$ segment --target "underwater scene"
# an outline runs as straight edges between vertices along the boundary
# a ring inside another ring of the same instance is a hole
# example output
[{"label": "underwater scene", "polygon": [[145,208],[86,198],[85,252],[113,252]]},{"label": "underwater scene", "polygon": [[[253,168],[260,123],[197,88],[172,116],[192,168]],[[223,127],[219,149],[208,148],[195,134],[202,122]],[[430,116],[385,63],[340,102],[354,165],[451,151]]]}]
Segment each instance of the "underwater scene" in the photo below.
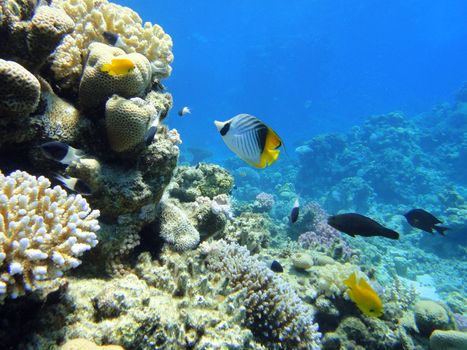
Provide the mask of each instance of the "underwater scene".
[{"label": "underwater scene", "polygon": [[467,0],[404,0],[384,1],[362,0],[221,1],[155,0],[0,0],[0,350],[150,350],[304,349],[317,350],[467,350]]}]

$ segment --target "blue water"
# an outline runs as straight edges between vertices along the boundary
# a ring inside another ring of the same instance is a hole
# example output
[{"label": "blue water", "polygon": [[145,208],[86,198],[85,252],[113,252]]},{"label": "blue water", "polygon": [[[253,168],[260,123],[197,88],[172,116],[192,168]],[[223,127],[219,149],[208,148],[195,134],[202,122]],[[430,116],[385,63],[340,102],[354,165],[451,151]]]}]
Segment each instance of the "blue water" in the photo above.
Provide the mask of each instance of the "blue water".
[{"label": "blue water", "polygon": [[[287,144],[294,146],[316,134],[331,131],[342,131],[365,120],[368,116],[398,110],[410,115],[429,110],[434,105],[451,100],[467,76],[467,27],[465,20],[467,2],[462,0],[433,1],[413,0],[378,1],[366,0],[356,1],[294,0],[286,2],[276,0],[266,1],[226,1],[206,0],[201,2],[164,0],[156,1],[128,1],[118,0],[119,4],[131,7],[146,21],[160,24],[174,40],[173,74],[163,82],[174,96],[175,106],[168,123],[179,130],[186,146],[209,148],[220,158],[231,155],[218,136],[212,123],[214,119],[225,120],[239,113],[250,113],[264,120],[276,130]],[[181,120],[174,111],[186,105],[193,109],[193,114]]]}]

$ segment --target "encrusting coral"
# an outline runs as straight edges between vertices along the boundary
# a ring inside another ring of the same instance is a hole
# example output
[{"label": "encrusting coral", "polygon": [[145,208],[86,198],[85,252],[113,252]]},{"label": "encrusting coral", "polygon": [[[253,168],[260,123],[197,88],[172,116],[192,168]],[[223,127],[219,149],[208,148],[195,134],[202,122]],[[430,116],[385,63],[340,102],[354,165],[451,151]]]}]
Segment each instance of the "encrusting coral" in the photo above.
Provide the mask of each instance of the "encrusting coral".
[{"label": "encrusting coral", "polygon": [[467,332],[453,331],[454,330],[449,331],[435,330],[430,337],[430,350],[463,350],[467,348]]},{"label": "encrusting coral", "polygon": [[76,339],[69,340],[64,344],[60,347],[60,350],[124,350],[121,346],[117,345],[102,345],[100,346],[88,340],[80,338],[74,338]]},{"label": "encrusting coral", "polygon": [[[108,98],[114,94],[124,97],[136,97],[142,95],[152,82],[151,65],[146,57],[138,53],[131,53],[127,54],[122,49],[104,44],[96,42],[89,45],[89,53],[82,76],[79,87],[79,96],[81,106],[85,109],[89,109],[102,107]],[[116,57],[129,60],[134,64],[134,68],[126,74],[121,74],[111,75],[102,70],[103,64],[109,64]]]},{"label": "encrusting coral", "polygon": [[138,14],[129,8],[110,3],[105,0],[86,0],[82,1],[70,0],[52,0],[52,6],[62,9],[74,20],[75,24],[73,32],[65,37],[63,41],[54,54],[52,69],[61,87],[69,89],[75,87],[83,69],[84,61],[88,54],[88,49],[93,42],[105,42],[103,31],[112,32],[118,34],[124,44],[127,53],[136,52],[144,56],[151,62],[152,70],[152,77],[162,78],[170,75],[171,69],[169,65],[173,61],[172,48],[172,41],[169,35],[165,34],[161,27],[147,22],[143,24]]},{"label": "encrusting coral", "polygon": [[0,117],[11,116],[26,116],[35,111],[39,103],[40,93],[40,84],[37,78],[25,68],[19,64],[13,61],[7,61],[0,58]]},{"label": "encrusting coral", "polygon": [[97,219],[99,215],[99,210],[91,210],[86,200],[79,195],[69,195],[59,186],[50,189],[50,181],[44,177],[37,178],[25,172],[17,171],[7,176],[0,174],[0,302],[7,297],[14,298],[45,287],[47,283],[62,276],[66,270],[79,266],[81,262],[78,257],[98,244],[96,233],[100,228]]}]

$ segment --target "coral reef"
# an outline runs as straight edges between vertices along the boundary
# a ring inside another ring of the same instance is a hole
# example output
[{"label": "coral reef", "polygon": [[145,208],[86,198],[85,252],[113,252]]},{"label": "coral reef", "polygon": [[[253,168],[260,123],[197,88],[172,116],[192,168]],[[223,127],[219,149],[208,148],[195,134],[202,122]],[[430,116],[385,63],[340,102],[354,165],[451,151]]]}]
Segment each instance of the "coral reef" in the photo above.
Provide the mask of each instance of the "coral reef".
[{"label": "coral reef", "polygon": [[455,326],[451,315],[446,307],[440,304],[433,301],[427,300],[421,300],[415,304],[414,312],[415,322],[420,334],[423,336],[427,337],[435,330],[446,330],[453,329]]},{"label": "coral reef", "polygon": [[449,331],[435,330],[430,337],[430,349],[437,350],[435,349],[452,350],[459,350],[467,348],[467,333],[465,332],[453,331]]},{"label": "coral reef", "polygon": [[229,283],[234,290],[245,290],[246,295],[243,303],[246,309],[246,323],[256,337],[266,344],[274,345],[280,343],[283,348],[289,349],[319,349],[320,334],[317,330],[317,325],[313,323],[313,311],[305,305],[289,286],[265,266],[251,256],[246,248],[238,245],[220,240],[209,244],[203,243],[201,250],[207,256],[206,260],[208,269],[226,274],[229,279]]},{"label": "coral reef", "polygon": [[98,244],[96,233],[100,228],[97,219],[100,215],[98,210],[91,210],[86,200],[79,195],[69,195],[58,186],[50,189],[50,181],[43,177],[36,178],[25,172],[17,171],[8,176],[0,175],[0,303],[7,297],[14,298],[41,289],[50,289],[55,279],[62,277],[63,272],[82,264],[78,257]]},{"label": "coral reef", "polygon": [[68,341],[60,347],[60,350],[124,350],[121,346],[115,345],[104,345],[100,346],[88,340],[80,338],[76,338]]}]

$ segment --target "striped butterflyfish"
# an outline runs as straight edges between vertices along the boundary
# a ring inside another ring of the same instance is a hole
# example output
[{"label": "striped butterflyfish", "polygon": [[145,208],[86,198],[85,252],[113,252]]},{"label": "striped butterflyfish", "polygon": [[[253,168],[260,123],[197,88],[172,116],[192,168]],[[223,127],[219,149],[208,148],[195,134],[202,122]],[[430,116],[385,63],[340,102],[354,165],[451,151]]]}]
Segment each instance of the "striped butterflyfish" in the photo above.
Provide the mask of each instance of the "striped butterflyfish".
[{"label": "striped butterflyfish", "polygon": [[264,168],[277,160],[280,152],[278,149],[282,145],[282,141],[278,135],[269,127],[256,117],[246,114],[240,114],[225,122],[216,121],[214,122],[224,141],[228,148],[234,152],[240,158],[251,165],[258,168]]}]

